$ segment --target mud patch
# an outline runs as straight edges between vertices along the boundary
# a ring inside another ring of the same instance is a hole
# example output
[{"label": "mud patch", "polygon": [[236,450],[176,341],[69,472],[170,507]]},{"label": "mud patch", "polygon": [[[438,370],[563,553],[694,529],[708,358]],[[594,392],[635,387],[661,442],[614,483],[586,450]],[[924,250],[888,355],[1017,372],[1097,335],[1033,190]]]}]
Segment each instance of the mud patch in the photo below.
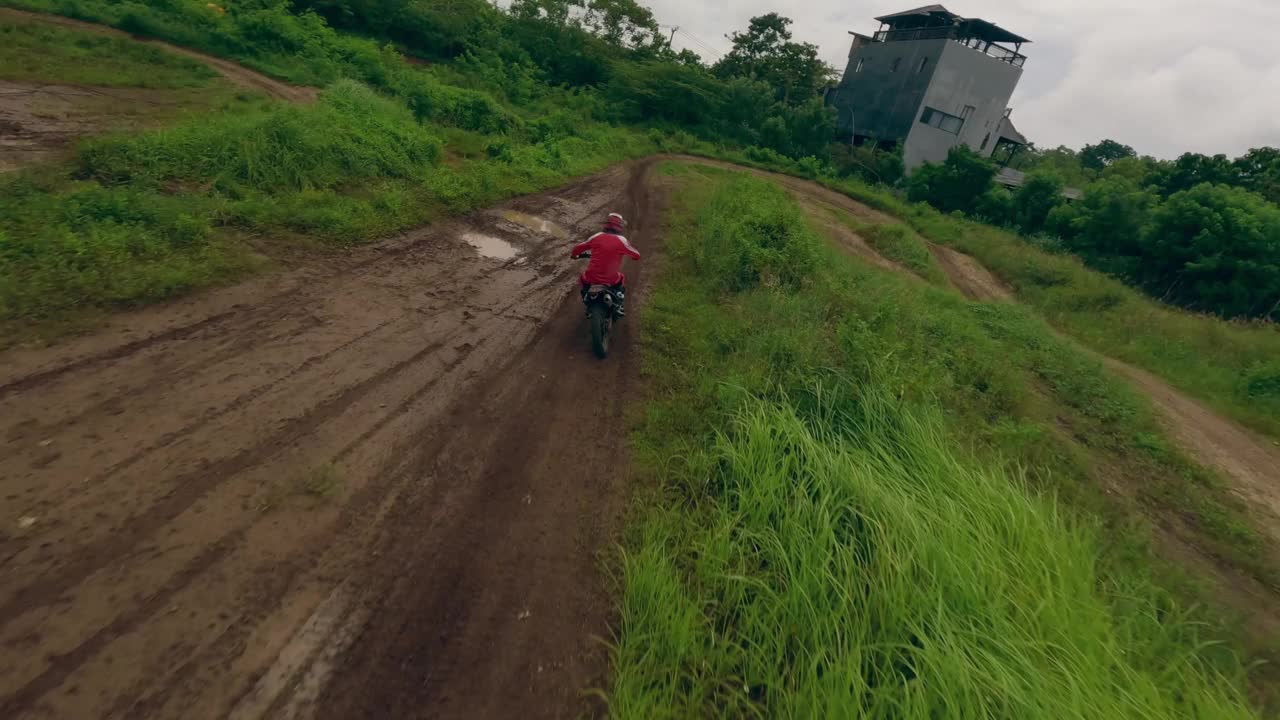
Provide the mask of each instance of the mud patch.
[{"label": "mud patch", "polygon": [[570,233],[563,227],[550,220],[515,210],[506,209],[498,212],[499,216],[504,220],[515,225],[524,230],[532,232],[539,236],[563,240],[570,239]]},{"label": "mud patch", "polygon": [[176,90],[35,84],[0,80],[0,172],[11,171],[33,163],[60,159],[70,155],[76,141],[84,137],[124,130],[157,127],[188,112],[208,106],[212,100],[229,91],[223,86],[208,90]]},{"label": "mud patch", "polygon": [[460,236],[463,240],[474,248],[481,256],[494,259],[506,260],[515,258],[521,253],[514,245],[496,237],[475,232],[465,232]]},{"label": "mud patch", "polygon": [[[307,717],[335,704],[329,683],[347,689],[335,717],[462,716],[572,716],[583,686],[600,686],[608,654],[591,636],[607,637],[609,605],[594,553],[609,544],[611,508],[619,507],[615,448],[625,445],[623,386],[639,373],[628,362],[625,324],[616,363],[594,363],[571,289],[578,266],[531,231],[494,230],[496,208],[197,296],[105,319],[101,331],[48,346],[0,351],[0,433],[0,493],[14,510],[0,529],[0,717]],[[584,235],[604,212],[643,188],[638,166],[619,166],[547,194],[522,198],[507,205]],[[276,487],[325,464],[343,468],[322,503],[291,495],[270,503]],[[515,261],[477,261],[461,237],[470,231],[500,239]],[[573,441],[584,424],[614,432],[600,447]],[[612,403],[581,406],[596,386],[617,389]]]}]

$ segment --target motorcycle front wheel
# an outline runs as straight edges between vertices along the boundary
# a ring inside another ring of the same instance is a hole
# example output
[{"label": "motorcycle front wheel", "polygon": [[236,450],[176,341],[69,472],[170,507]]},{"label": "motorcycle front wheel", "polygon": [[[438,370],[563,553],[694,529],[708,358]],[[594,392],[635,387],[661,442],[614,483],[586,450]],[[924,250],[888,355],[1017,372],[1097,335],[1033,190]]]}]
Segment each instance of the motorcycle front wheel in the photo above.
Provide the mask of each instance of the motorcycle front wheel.
[{"label": "motorcycle front wheel", "polygon": [[602,304],[597,303],[592,305],[589,310],[589,314],[592,348],[596,356],[602,360],[608,357],[610,325],[609,310]]}]

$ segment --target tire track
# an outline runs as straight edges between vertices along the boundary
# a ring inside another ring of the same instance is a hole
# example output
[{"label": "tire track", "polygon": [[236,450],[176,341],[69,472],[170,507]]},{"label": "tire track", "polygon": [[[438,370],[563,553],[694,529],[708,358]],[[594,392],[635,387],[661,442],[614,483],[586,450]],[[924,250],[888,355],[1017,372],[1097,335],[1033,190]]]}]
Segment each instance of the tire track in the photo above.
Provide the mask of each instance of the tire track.
[{"label": "tire track", "polygon": [[[6,587],[0,622],[10,641],[0,648],[0,666],[17,671],[0,685],[2,715],[186,717],[195,714],[224,715],[251,687],[266,660],[262,643],[274,649],[316,589],[357,574],[370,562],[368,550],[406,536],[398,506],[454,480],[423,475],[441,449],[458,441],[458,423],[488,399],[487,379],[520,362],[522,348],[546,336],[547,318],[562,308],[575,269],[564,240],[502,229],[524,253],[518,262],[500,263],[479,256],[457,236],[466,228],[493,224],[488,211],[283,273],[110,320],[100,332],[51,348],[2,352],[7,370],[0,374],[5,411],[29,418],[0,440],[0,448],[25,453],[10,484],[42,498],[34,528],[0,532],[0,580]],[[550,195],[519,201],[519,205],[564,227],[584,230],[632,177],[616,168]],[[300,495],[254,511],[275,477],[322,460],[347,476],[332,505],[318,506]],[[64,457],[43,462],[35,442],[46,436]],[[315,692],[320,677],[314,669],[291,677]],[[93,425],[100,416],[115,427],[101,434]],[[291,699],[271,707],[296,710]]]}]

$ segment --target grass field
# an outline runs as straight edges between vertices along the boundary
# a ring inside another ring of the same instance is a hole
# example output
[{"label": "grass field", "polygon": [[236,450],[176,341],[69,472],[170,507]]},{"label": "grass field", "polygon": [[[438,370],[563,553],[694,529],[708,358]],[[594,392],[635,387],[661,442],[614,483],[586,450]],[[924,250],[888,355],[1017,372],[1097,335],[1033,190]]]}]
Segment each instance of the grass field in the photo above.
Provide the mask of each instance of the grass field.
[{"label": "grass field", "polygon": [[[781,717],[1250,717],[1242,661],[1224,647],[1204,644],[1219,631],[1198,624],[1167,585],[1146,545],[1147,517],[1160,511],[1161,495],[1205,483],[1201,505],[1222,513],[1223,528],[1204,530],[1237,550],[1256,542],[1218,491],[1167,447],[1140,401],[1090,361],[1058,342],[1033,313],[1016,307],[969,303],[950,293],[861,265],[826,248],[785,193],[767,183],[672,166],[681,187],[667,239],[668,261],[646,314],[645,365],[655,396],[635,440],[637,460],[659,482],[633,527],[619,570],[623,601],[610,709],[618,717],[756,716]],[[1130,503],[1106,495],[1104,471],[1167,487]]]},{"label": "grass field", "polygon": [[886,190],[854,182],[829,182],[832,187],[896,216],[928,238],[972,255],[1016,291],[1018,298],[1034,308],[1050,323],[1097,351],[1147,369],[1239,421],[1274,438],[1280,438],[1280,327],[1273,324],[1224,321],[1217,317],[1186,312],[1158,302],[1116,280],[1084,266],[1076,257],[1047,251],[1007,231],[957,217],[945,215],[923,205],[909,205]]},{"label": "grass field", "polygon": [[126,39],[102,36],[34,21],[5,18],[0,28],[0,76],[10,81],[158,89],[200,88],[212,85],[219,75],[200,62]]}]

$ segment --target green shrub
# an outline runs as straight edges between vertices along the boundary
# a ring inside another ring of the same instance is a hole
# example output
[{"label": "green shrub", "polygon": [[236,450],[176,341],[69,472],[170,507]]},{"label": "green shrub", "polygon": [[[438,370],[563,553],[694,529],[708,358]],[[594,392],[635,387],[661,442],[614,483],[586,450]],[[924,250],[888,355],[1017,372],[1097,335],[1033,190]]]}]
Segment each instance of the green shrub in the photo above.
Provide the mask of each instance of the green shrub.
[{"label": "green shrub", "polygon": [[1062,197],[1063,183],[1057,176],[1044,173],[1032,173],[1026,177],[1023,185],[1014,193],[1012,206],[1014,223],[1026,234],[1035,234],[1045,229],[1047,219],[1054,208],[1065,203]]},{"label": "green shrub", "polygon": [[1148,291],[1183,306],[1214,312],[1227,317],[1254,317],[1274,315],[1280,307],[1280,208],[1265,202],[1261,197],[1240,188],[1205,184],[1170,196],[1154,213],[1142,237],[1142,259],[1134,274]]},{"label": "green shrub", "polygon": [[943,287],[948,284],[945,275],[923,239],[906,225],[900,223],[861,224],[855,228],[879,254],[902,265],[923,278]]},{"label": "green shrub", "polygon": [[342,81],[325,92],[315,107],[280,106],[271,110],[240,116],[222,116],[134,136],[88,141],[79,156],[83,175],[108,183],[198,180],[229,189],[277,190],[333,187],[362,177],[422,177],[439,156],[441,143],[415,120],[406,109],[351,81]]},{"label": "green shrub", "polygon": [[773,184],[750,178],[738,178],[713,198],[708,213],[716,219],[701,226],[699,241],[692,250],[693,260],[709,283],[724,290],[743,291],[760,285],[796,289],[808,279],[817,261],[818,240],[809,229],[800,212],[784,191]]},{"label": "green shrub", "polygon": [[899,143],[891,150],[881,150],[871,143],[855,146],[848,143],[833,143],[828,150],[837,174],[842,177],[856,177],[866,182],[895,186],[901,181],[905,174],[902,156],[902,147]]},{"label": "green shrub", "polygon": [[950,149],[946,162],[939,164],[926,164],[916,169],[907,180],[907,198],[913,202],[926,202],[944,212],[973,212],[980,198],[992,187],[995,169],[992,164],[964,145],[958,145]]}]

